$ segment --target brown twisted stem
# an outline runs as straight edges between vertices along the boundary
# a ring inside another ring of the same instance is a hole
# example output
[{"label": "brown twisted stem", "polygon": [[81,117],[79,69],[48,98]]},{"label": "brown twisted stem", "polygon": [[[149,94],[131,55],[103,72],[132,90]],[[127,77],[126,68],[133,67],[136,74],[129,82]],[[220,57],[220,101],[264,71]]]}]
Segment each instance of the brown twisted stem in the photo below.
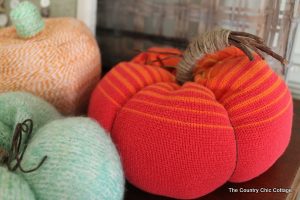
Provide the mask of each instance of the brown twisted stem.
[{"label": "brown twisted stem", "polygon": [[[6,150],[0,149],[0,164],[4,164],[7,165],[8,169],[11,171],[15,171],[19,168],[21,172],[25,173],[29,173],[37,170],[44,163],[48,156],[44,156],[38,165],[34,168],[29,170],[25,170],[21,165],[22,160],[32,133],[33,127],[33,123],[31,119],[28,119],[23,122],[16,125],[12,141],[11,147],[9,152],[4,151]],[[22,139],[22,134],[24,133],[28,134],[25,140],[23,149],[21,151]],[[15,165],[11,164],[15,161]]]},{"label": "brown twisted stem", "polygon": [[179,84],[183,84],[184,82],[192,80],[193,76],[192,71],[198,60],[202,58],[206,54],[213,53],[231,45],[235,46],[245,53],[251,62],[254,58],[253,51],[257,53],[260,57],[264,59],[263,53],[267,54],[278,60],[282,63],[283,67],[283,73],[285,70],[285,66],[287,62],[283,57],[277,54],[268,47],[264,43],[263,39],[259,37],[249,33],[243,32],[231,31],[223,29],[215,30],[216,31],[207,32],[200,36],[194,41],[189,44],[185,52],[184,52],[182,61],[176,66],[177,70],[176,79]]},{"label": "brown twisted stem", "polygon": [[[253,35],[249,33],[241,32],[231,32],[228,39],[229,44],[231,44],[239,48],[236,44],[241,45],[242,45],[246,48],[250,48],[251,49],[260,55],[262,55],[262,51],[263,52],[271,56],[282,63],[284,65],[288,64],[287,63],[287,60],[281,56],[277,54],[273,51],[265,44],[264,45],[263,39],[257,36]],[[245,53],[249,58],[251,61],[250,56],[251,52],[249,51],[246,53]],[[245,52],[245,51],[240,48],[241,50]]]},{"label": "brown twisted stem", "polygon": [[0,163],[4,163],[8,156],[8,152],[4,149],[0,148]]}]

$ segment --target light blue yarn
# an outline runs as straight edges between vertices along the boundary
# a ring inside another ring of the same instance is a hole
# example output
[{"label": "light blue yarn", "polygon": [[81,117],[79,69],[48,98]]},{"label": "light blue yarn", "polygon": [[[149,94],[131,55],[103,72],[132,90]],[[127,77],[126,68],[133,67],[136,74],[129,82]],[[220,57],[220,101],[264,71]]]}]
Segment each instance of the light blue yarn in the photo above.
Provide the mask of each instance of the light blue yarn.
[{"label": "light blue yarn", "polygon": [[51,121],[52,120],[57,119],[61,117],[60,113],[51,105],[47,102],[40,98],[29,93],[23,92],[9,92],[5,93],[0,93],[0,147],[5,148],[3,149],[9,150],[14,130],[17,123],[21,123],[27,119],[32,119],[34,122],[34,129],[33,134],[36,132],[37,128]]},{"label": "light blue yarn", "polygon": [[82,117],[70,118],[53,121],[41,128],[30,142],[24,157],[23,167],[29,169],[35,167],[42,157],[46,155],[50,158],[36,171],[29,174],[23,174],[24,177],[35,192],[37,199],[44,200],[62,199],[67,200],[81,200],[86,199],[91,200],[95,199],[108,200],[121,200],[124,192],[124,179],[119,157],[117,152],[110,138],[98,124],[90,119]]},{"label": "light blue yarn", "polygon": [[7,168],[0,166],[0,199],[3,200],[35,200],[35,197],[32,191],[26,181],[20,176],[14,173],[11,173]]},{"label": "light blue yarn", "polygon": [[[10,149],[11,139],[15,125],[29,118],[33,120],[34,126],[33,136],[30,140],[21,163],[22,167],[26,170],[35,168],[44,156],[49,156],[39,169],[31,173],[23,173],[20,171],[13,172],[7,171],[6,166],[0,164],[0,187],[5,188],[6,195],[4,200],[23,199],[18,198],[21,192],[29,200],[33,199],[42,200],[83,200],[119,200],[123,199],[125,182],[120,159],[116,149],[110,137],[96,122],[89,118],[81,117],[64,118],[48,103],[42,99],[28,93],[18,92],[0,93],[0,148],[6,150]],[[16,187],[11,187],[12,182],[20,186]]]}]

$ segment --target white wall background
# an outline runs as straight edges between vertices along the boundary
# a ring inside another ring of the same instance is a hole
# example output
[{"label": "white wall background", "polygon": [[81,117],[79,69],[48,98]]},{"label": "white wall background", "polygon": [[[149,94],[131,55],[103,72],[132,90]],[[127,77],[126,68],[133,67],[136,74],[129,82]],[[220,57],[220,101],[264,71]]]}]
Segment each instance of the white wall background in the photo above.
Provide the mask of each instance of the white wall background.
[{"label": "white wall background", "polygon": [[292,91],[293,97],[297,99],[300,99],[300,30],[299,26],[298,26],[295,38],[294,45],[290,62],[291,64],[289,67],[287,75],[287,82],[291,91]]},{"label": "white wall background", "polygon": [[77,0],[77,18],[83,21],[90,29],[93,33],[95,35],[96,28],[97,12],[97,0]]}]

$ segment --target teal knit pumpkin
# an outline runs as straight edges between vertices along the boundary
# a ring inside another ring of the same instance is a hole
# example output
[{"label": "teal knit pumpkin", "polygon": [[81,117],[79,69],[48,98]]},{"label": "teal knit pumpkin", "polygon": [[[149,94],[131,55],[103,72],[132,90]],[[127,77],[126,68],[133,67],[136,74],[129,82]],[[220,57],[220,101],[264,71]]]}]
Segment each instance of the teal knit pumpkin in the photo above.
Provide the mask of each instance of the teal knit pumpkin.
[{"label": "teal knit pumpkin", "polygon": [[14,173],[12,173],[5,168],[1,167],[0,168],[0,199],[3,200],[33,200],[36,198],[35,197],[27,182],[20,176]]},{"label": "teal knit pumpkin", "polygon": [[58,112],[50,105],[44,101],[32,95],[25,93],[5,93],[0,95],[0,149],[9,150],[14,132],[14,127],[17,123],[21,123],[28,118],[32,119],[34,125],[33,132],[26,149],[21,163],[22,168],[27,170],[35,168],[45,155],[47,158],[37,170],[29,173],[24,173],[19,169],[15,171],[8,171],[5,164],[0,165],[0,199],[6,200],[17,199],[33,199],[42,200],[65,199],[79,200],[83,199],[120,200],[123,198],[124,188],[124,179],[120,159],[114,146],[110,138],[98,124],[89,118],[82,117],[62,118]]},{"label": "teal knit pumpkin", "polygon": [[28,93],[20,92],[11,92],[5,93],[0,94],[0,148],[3,148],[8,151],[11,145],[12,135],[15,127],[17,123],[22,122],[27,119],[31,119],[34,121],[33,134],[35,133],[37,128],[42,126],[52,120],[60,118],[61,116],[56,110],[55,108],[45,101]]}]

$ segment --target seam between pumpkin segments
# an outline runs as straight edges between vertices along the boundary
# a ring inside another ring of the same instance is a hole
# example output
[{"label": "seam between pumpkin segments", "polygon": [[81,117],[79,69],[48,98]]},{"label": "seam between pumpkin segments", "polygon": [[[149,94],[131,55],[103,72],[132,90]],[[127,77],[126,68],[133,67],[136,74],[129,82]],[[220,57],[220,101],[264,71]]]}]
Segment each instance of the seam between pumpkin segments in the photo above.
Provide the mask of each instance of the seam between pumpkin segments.
[{"label": "seam between pumpkin segments", "polygon": [[236,155],[235,166],[232,173],[229,177],[227,181],[229,181],[233,176],[237,168],[238,160],[238,154],[239,156],[238,151],[238,146],[237,137],[236,133],[235,128],[232,124],[231,119],[229,116],[229,112],[228,114],[228,118],[230,123],[231,124],[234,136],[234,138],[236,146]]},{"label": "seam between pumpkin segments", "polygon": [[[111,129],[110,131],[112,135],[112,130],[114,126],[115,122],[115,121],[117,117],[123,109],[124,108],[125,108],[127,103],[143,90],[152,85],[155,84],[163,82],[164,83],[168,83],[172,81],[166,81],[162,80],[157,82],[156,83],[154,79],[152,79],[153,83],[151,84],[150,85],[147,81],[145,84],[147,84],[143,87],[139,88],[135,88],[135,92],[133,92],[131,96],[126,99],[127,100],[123,102],[122,105],[115,101],[111,96],[107,94],[107,95],[112,98],[110,100],[112,101],[113,99],[114,103],[117,103],[118,109],[115,113],[114,117],[112,121]],[[127,62],[126,63],[127,65],[124,64],[126,68],[130,63],[128,62]],[[131,75],[127,73],[129,72],[124,71],[129,75]]]}]

